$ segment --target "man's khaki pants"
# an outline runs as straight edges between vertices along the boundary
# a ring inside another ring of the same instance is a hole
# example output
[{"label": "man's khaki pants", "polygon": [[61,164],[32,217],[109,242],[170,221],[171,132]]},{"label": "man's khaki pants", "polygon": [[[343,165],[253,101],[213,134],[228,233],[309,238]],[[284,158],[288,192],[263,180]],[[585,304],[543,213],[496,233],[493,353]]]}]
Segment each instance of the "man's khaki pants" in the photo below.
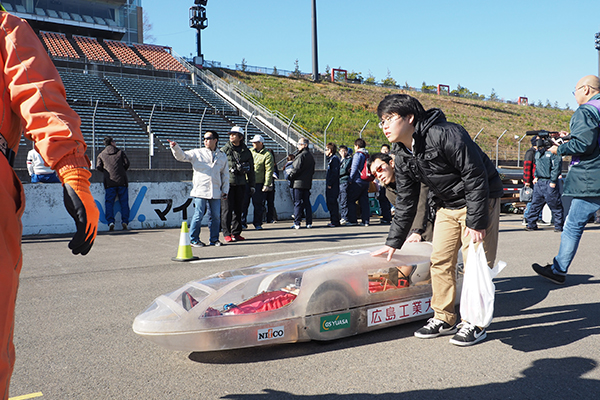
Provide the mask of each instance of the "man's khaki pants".
[{"label": "man's khaki pants", "polygon": [[[456,268],[458,251],[462,249],[463,253],[463,260],[466,266],[467,251],[471,238],[464,235],[466,227],[465,223],[467,207],[459,209],[453,209],[441,208],[437,211],[433,235],[433,248],[431,258],[432,299],[431,304],[434,311],[434,318],[444,321],[453,326],[456,322],[457,316],[455,310],[456,288]],[[489,221],[483,243],[488,266],[493,269],[497,249],[500,207],[500,199],[489,199],[488,208]]]}]

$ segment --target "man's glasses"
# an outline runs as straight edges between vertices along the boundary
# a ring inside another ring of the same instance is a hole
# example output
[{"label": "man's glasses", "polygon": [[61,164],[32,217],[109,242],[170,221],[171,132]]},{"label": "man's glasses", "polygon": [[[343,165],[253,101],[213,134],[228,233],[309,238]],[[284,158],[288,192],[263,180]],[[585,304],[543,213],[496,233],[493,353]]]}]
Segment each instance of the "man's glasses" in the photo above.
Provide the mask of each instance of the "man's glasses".
[{"label": "man's glasses", "polygon": [[204,140],[210,140],[217,139],[215,137],[204,137]]},{"label": "man's glasses", "polygon": [[390,124],[396,120],[403,117],[398,115],[394,115],[392,116],[386,117],[381,120],[378,124],[378,127],[381,129],[385,126]]},{"label": "man's glasses", "polygon": [[600,90],[597,88],[593,87],[589,85],[583,85],[575,89],[572,93],[574,96],[576,92],[582,88],[587,87],[585,86],[591,87],[589,88],[596,90]]}]

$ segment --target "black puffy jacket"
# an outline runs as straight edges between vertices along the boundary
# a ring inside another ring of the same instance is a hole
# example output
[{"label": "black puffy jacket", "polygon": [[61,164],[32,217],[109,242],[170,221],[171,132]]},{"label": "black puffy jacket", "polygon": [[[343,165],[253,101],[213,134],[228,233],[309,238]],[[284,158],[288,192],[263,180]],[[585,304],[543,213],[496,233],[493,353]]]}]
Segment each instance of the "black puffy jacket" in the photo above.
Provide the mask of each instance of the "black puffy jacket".
[{"label": "black puffy jacket", "polygon": [[315,161],[313,156],[310,152],[308,148],[303,148],[296,156],[293,162],[291,170],[288,176],[288,180],[291,180],[293,189],[311,189],[313,177],[315,169]]},{"label": "black puffy jacket", "polygon": [[436,206],[452,209],[467,207],[466,224],[470,229],[484,230],[488,224],[488,198],[501,198],[503,191],[503,187],[499,174],[490,159],[471,138],[466,130],[461,126],[447,121],[442,111],[438,109],[429,109],[425,119],[416,125],[412,153],[401,143],[395,143],[392,149],[395,159],[395,172],[397,192],[396,211],[386,244],[397,249],[401,248],[410,230],[417,208],[421,182],[428,186],[433,195]]}]

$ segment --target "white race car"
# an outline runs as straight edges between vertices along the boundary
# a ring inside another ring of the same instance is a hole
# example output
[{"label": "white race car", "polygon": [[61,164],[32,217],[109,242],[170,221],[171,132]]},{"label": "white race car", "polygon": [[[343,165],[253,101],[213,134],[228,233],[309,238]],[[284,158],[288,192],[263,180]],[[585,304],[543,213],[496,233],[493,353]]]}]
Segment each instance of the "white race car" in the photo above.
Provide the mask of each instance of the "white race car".
[{"label": "white race car", "polygon": [[[369,254],[379,247],[333,253],[274,262],[215,274],[200,280],[190,282],[175,291],[158,297],[147,310],[136,317],[133,324],[134,332],[168,349],[188,351],[209,351],[313,340],[326,341],[425,318],[433,314],[431,307],[430,261],[431,243],[405,243],[389,263],[384,256],[374,257]],[[458,291],[462,283],[462,273],[457,273]]]}]

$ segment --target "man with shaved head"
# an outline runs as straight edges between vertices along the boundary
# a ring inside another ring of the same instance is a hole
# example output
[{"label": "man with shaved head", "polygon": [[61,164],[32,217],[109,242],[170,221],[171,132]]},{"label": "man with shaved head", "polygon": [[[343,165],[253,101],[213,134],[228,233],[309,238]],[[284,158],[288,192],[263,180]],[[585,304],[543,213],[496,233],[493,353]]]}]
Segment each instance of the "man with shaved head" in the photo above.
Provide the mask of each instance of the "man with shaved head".
[{"label": "man with shaved head", "polygon": [[[545,266],[535,263],[531,265],[536,273],[558,284],[564,284],[566,277],[567,271],[575,255],[584,229],[587,223],[600,208],[600,144],[599,140],[600,130],[600,79],[592,74],[580,79],[573,92],[579,107],[573,115],[570,122],[570,140],[562,144],[551,147],[548,151],[561,156],[572,156],[571,167],[565,181],[564,195],[573,197],[570,209],[565,222],[558,254],[551,263]],[[561,132],[561,136],[566,136],[568,132]]]}]

